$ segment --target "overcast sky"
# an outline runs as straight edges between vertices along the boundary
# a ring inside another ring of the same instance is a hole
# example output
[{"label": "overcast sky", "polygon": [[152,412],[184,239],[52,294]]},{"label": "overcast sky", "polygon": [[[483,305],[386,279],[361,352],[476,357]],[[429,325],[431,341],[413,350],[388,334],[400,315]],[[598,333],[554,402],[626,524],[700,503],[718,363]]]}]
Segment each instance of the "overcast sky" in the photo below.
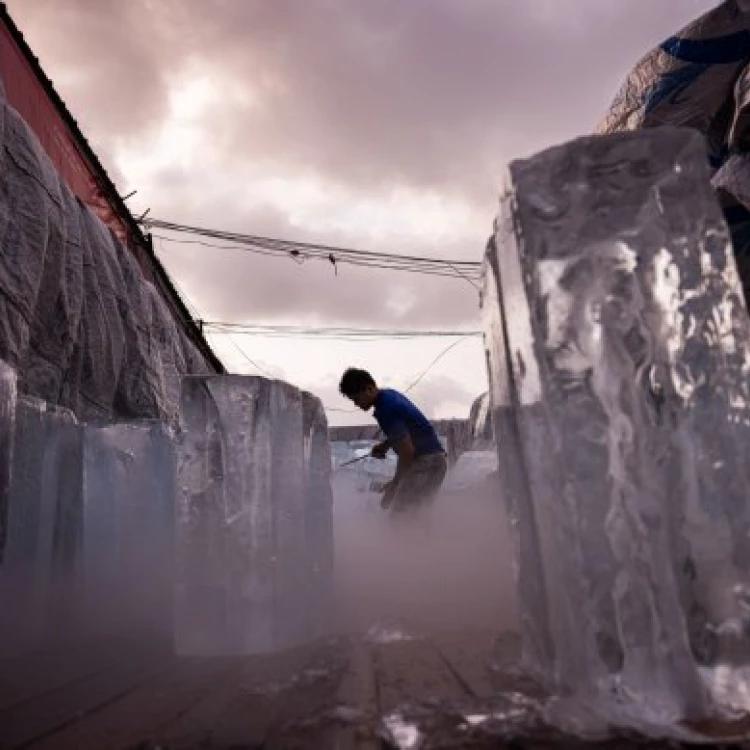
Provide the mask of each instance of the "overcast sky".
[{"label": "overcast sky", "polygon": [[[153,216],[181,223],[379,251],[479,260],[492,224],[503,167],[510,160],[592,130],[630,68],[644,52],[716,2],[709,0],[211,0],[8,0],[9,10],[123,194],[139,191],[128,201],[136,215],[149,207]],[[220,251],[157,241],[157,253],[203,320],[387,327],[479,327],[477,292],[464,281],[342,267],[336,276],[330,266]],[[382,384],[406,387],[451,343],[443,339],[351,343],[216,335],[210,341],[230,371],[258,372],[241,351],[264,370],[320,394],[328,408],[348,409],[336,390],[339,374],[349,364],[368,367]],[[468,339],[452,348],[410,393],[433,417],[465,416],[474,397],[487,387],[481,341]],[[331,423],[367,423],[370,417],[345,411],[330,411]]]}]

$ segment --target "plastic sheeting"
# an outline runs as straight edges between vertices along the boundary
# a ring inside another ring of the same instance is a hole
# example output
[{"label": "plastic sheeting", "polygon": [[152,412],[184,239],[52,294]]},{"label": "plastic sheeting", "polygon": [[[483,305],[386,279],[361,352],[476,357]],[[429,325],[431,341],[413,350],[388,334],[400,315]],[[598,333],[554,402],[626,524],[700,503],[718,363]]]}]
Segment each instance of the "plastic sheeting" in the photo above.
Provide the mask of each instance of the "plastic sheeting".
[{"label": "plastic sheeting", "polygon": [[179,404],[179,378],[185,374],[209,374],[209,364],[176,323],[159,292],[144,280],[135,259],[104,224],[63,184],[35,135],[7,101],[0,86],[0,314],[0,357],[17,370],[20,392],[69,408],[78,418],[86,420],[117,417],[175,419]]},{"label": "plastic sheeting", "polygon": [[607,113],[597,127],[597,132],[602,134],[667,125],[690,127],[702,132],[707,139],[710,165],[714,171],[713,182],[729,225],[746,298],[750,293],[750,2],[746,0],[727,0],[697,19],[645,55],[630,73]]}]

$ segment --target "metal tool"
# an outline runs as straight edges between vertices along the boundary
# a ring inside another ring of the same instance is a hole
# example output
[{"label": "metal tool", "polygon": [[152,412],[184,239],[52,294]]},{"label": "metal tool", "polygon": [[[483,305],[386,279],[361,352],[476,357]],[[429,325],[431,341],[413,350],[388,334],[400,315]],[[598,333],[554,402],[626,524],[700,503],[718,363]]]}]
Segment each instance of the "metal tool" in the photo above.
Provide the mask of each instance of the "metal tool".
[{"label": "metal tool", "polygon": [[338,470],[358,462],[370,457],[372,456],[369,453],[349,460],[339,465],[336,469],[338,472]]}]

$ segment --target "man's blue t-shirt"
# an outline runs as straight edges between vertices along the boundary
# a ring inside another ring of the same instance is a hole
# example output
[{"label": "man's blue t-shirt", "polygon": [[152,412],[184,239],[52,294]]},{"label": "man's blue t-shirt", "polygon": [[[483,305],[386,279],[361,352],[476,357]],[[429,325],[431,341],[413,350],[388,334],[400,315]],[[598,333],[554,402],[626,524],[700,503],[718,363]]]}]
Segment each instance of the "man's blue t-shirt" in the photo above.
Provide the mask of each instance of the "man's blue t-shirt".
[{"label": "man's blue t-shirt", "polygon": [[422,455],[443,452],[443,448],[432,425],[417,407],[404,395],[394,389],[380,389],[376,398],[374,406],[374,416],[391,445],[409,435],[414,446],[416,455]]}]

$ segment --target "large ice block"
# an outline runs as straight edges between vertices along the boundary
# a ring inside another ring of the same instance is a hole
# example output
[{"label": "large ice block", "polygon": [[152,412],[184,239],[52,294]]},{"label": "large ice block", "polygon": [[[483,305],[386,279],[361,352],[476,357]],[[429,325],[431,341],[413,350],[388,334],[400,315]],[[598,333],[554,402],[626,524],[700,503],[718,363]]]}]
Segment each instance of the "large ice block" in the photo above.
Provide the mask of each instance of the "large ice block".
[{"label": "large ice block", "polygon": [[54,508],[49,508],[51,498],[42,496],[42,467],[43,463],[46,404],[40,400],[20,397],[17,402],[15,430],[13,436],[13,455],[4,564],[0,570],[0,589],[3,601],[13,605],[4,607],[0,621],[4,643],[13,643],[13,649],[29,648],[35,642],[34,611],[42,582],[36,580],[38,574],[49,569],[54,528]]},{"label": "large ice block", "polygon": [[308,483],[305,456],[303,400],[301,392],[289,384],[257,377],[221,376],[213,377],[188,377],[184,379],[181,408],[181,443],[178,473],[180,500],[178,527],[179,582],[176,606],[176,645],[179,652],[189,654],[262,653],[297,644],[308,636],[308,600],[310,580],[305,513]]},{"label": "large ice block", "polygon": [[13,604],[2,609],[2,625],[7,639],[19,647],[37,645],[53,631],[60,633],[59,608],[62,604],[60,586],[65,585],[58,575],[65,561],[55,547],[61,540],[60,516],[80,501],[80,475],[75,475],[81,464],[70,463],[69,443],[77,441],[75,417],[69,411],[53,407],[38,399],[22,396],[17,403],[8,517],[7,539],[4,564],[0,570],[0,581],[4,601]]},{"label": "large ice block", "polygon": [[522,442],[515,411],[519,402],[516,386],[511,374],[507,327],[508,323],[504,310],[495,241],[494,236],[487,245],[482,288],[482,310],[490,387],[490,399],[498,457],[498,468],[504,500],[507,504],[514,550],[514,569],[517,585],[523,648],[522,653],[525,668],[530,672],[549,679],[554,673],[555,657],[547,599],[547,589],[537,513],[531,498]]},{"label": "large ice block", "polygon": [[333,530],[333,497],[331,483],[331,470],[332,462],[327,420],[321,400],[310,393],[303,392],[304,426],[304,442],[306,477],[305,504],[304,512],[306,529],[307,561],[309,574],[307,590],[307,613],[309,620],[309,635],[313,638],[321,636],[328,631],[332,604],[334,557]]},{"label": "large ice block", "polygon": [[15,370],[0,359],[0,566],[4,562],[7,537],[7,530],[11,477],[11,469],[13,450],[13,438],[15,430],[15,417],[17,398],[17,382]]},{"label": "large ice block", "polygon": [[[715,631],[743,617],[742,587],[748,584],[747,452],[750,447],[750,329],[726,228],[710,186],[705,145],[694,131],[665,128],[613,136],[584,138],[510,165],[510,183],[487,255],[483,307],[501,473],[510,477],[514,523],[519,533],[520,586],[533,658],[555,684],[591,694],[612,675],[621,689],[659,717],[697,716],[707,711],[707,696],[693,658],[712,663],[722,658]],[[524,568],[531,572],[535,595],[525,591]]]},{"label": "large ice block", "polygon": [[85,426],[83,440],[83,530],[81,563],[84,627],[97,632],[137,633],[149,631],[166,635],[171,632],[174,573],[174,523],[175,501],[174,441],[169,427],[157,421],[140,421]]}]

